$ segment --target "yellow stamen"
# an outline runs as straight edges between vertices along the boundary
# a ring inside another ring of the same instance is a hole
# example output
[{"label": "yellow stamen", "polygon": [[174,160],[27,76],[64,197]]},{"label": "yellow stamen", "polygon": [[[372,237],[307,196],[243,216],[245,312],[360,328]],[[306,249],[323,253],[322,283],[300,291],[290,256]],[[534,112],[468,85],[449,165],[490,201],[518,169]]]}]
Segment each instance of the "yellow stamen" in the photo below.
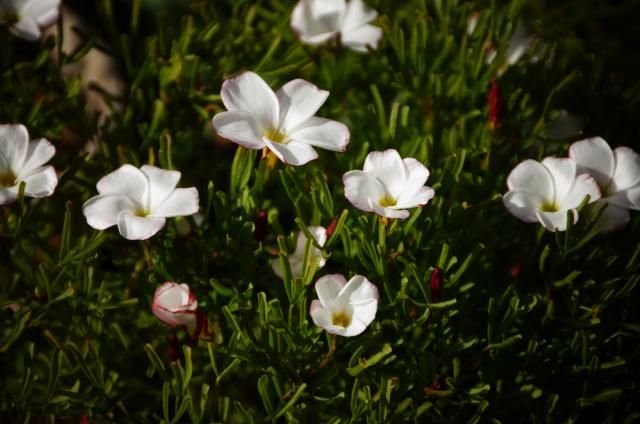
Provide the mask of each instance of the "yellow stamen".
[{"label": "yellow stamen", "polygon": [[559,206],[556,202],[552,202],[544,201],[540,209],[544,212],[559,212],[560,210]]},{"label": "yellow stamen", "polygon": [[16,175],[14,174],[10,171],[6,172],[0,173],[0,187],[12,187],[16,185]]},{"label": "yellow stamen", "polygon": [[393,197],[389,195],[385,195],[379,199],[379,202],[380,206],[385,207],[391,207],[396,206],[397,202],[397,200]]},{"label": "yellow stamen", "polygon": [[336,326],[339,326],[344,328],[348,327],[351,321],[351,317],[350,317],[346,314],[343,312],[339,312],[334,314],[333,315],[332,320],[332,324]]},{"label": "yellow stamen", "polygon": [[283,144],[286,144],[286,141],[287,137],[285,133],[281,132],[277,129],[272,127],[267,131],[263,132],[263,136],[270,140],[270,141]]},{"label": "yellow stamen", "polygon": [[143,209],[137,209],[134,211],[134,215],[138,217],[146,217],[149,215],[148,211],[147,211]]}]

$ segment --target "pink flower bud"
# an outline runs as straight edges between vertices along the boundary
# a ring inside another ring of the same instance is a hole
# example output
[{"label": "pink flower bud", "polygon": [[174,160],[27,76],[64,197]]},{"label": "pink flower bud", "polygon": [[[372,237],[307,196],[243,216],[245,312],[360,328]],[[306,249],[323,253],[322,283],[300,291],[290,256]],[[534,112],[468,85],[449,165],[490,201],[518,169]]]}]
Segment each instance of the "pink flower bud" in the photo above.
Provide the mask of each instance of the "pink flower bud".
[{"label": "pink flower bud", "polygon": [[440,301],[442,294],[442,269],[436,266],[431,275],[430,281],[431,301],[436,302]]},{"label": "pink flower bud", "polygon": [[488,116],[489,128],[494,129],[500,127],[502,120],[502,111],[503,101],[500,87],[497,82],[493,81],[491,84],[488,95],[489,109]]},{"label": "pink flower bud", "polygon": [[338,218],[336,217],[334,217],[331,222],[329,226],[326,231],[326,234],[327,238],[332,237],[330,236],[334,233],[337,226]]},{"label": "pink flower bud", "polygon": [[179,284],[171,282],[166,282],[156,289],[154,296],[152,307],[153,312],[159,320],[167,324],[172,327],[181,326],[185,326],[189,334],[193,333],[197,326],[196,312],[197,308],[197,300],[194,294],[190,290],[188,284]]},{"label": "pink flower bud", "polygon": [[267,231],[268,219],[268,215],[266,210],[260,210],[257,218],[255,222],[255,227],[253,235],[255,240],[258,242],[264,241]]}]

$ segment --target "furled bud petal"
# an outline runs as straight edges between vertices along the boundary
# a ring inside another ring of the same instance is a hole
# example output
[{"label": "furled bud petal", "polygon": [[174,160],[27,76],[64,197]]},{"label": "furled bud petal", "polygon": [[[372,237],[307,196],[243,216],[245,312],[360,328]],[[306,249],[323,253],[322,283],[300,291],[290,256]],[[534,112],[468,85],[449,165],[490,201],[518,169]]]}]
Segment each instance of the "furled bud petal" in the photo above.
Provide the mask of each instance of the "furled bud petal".
[{"label": "furled bud petal", "polygon": [[197,300],[195,296],[190,290],[188,284],[179,284],[171,282],[166,282],[156,289],[154,296],[152,307],[153,312],[159,320],[172,327],[181,326],[185,327],[190,335],[194,332],[197,326],[196,318]]},{"label": "furled bud petal", "polygon": [[254,232],[253,234],[254,238],[257,242],[261,242],[265,240],[267,230],[268,220],[268,213],[264,210],[260,210],[256,219]]},{"label": "furled bud petal", "polygon": [[337,226],[338,218],[336,217],[334,217],[331,222],[329,226],[326,231],[326,237],[329,238],[334,233]]}]

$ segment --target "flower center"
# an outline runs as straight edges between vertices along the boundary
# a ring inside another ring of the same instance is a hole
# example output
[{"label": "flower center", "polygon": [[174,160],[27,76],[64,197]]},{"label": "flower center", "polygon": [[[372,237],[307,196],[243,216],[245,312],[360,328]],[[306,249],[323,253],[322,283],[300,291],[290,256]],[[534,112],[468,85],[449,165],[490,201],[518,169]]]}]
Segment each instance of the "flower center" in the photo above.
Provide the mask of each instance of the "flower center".
[{"label": "flower center", "polygon": [[138,217],[147,217],[149,214],[149,212],[143,209],[138,209],[134,210],[133,214]]},{"label": "flower center", "polygon": [[379,202],[380,206],[385,207],[391,207],[396,206],[397,202],[397,201],[394,197],[389,195],[385,195],[379,199]]},{"label": "flower center", "polygon": [[11,187],[15,186],[16,175],[11,172],[12,171],[9,171],[5,172],[0,172],[0,187]]},{"label": "flower center", "polygon": [[263,131],[263,136],[270,140],[270,141],[282,144],[286,144],[288,142],[286,141],[287,137],[286,134],[282,132],[275,128],[271,127],[268,131]]},{"label": "flower center", "polygon": [[341,312],[337,312],[339,313],[334,313],[332,317],[332,324],[336,326],[339,326],[344,328],[348,327],[351,321],[351,317],[346,314],[347,313]]},{"label": "flower center", "polygon": [[541,206],[541,210],[544,212],[558,212],[560,211],[560,207],[555,201],[549,202],[550,201],[545,201]]}]

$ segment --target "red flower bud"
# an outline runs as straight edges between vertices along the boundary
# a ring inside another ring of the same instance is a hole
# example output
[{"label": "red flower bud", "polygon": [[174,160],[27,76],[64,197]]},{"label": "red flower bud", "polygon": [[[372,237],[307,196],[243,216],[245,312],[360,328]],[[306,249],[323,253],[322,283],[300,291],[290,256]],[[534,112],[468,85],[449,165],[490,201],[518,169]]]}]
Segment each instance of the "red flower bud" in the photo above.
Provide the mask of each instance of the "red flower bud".
[{"label": "red flower bud", "polygon": [[337,226],[338,218],[336,217],[334,217],[331,222],[329,226],[326,230],[326,234],[327,238],[332,237],[330,236],[334,233]]},{"label": "red flower bud", "polygon": [[263,242],[266,236],[268,220],[268,213],[264,210],[260,210],[257,218],[255,222],[255,227],[253,235],[255,240],[258,242]]},{"label": "red flower bud", "polygon": [[429,388],[433,390],[442,390],[442,379],[440,375],[438,374],[437,373],[434,377],[433,383],[432,384]]},{"label": "red flower bud", "polygon": [[493,81],[491,84],[488,94],[488,99],[489,107],[488,118],[489,128],[494,129],[500,127],[502,120],[502,114],[503,100],[500,87],[497,82]]},{"label": "red flower bud", "polygon": [[441,268],[436,266],[431,275],[430,282],[431,301],[436,302],[440,301],[442,294],[442,272]]}]

